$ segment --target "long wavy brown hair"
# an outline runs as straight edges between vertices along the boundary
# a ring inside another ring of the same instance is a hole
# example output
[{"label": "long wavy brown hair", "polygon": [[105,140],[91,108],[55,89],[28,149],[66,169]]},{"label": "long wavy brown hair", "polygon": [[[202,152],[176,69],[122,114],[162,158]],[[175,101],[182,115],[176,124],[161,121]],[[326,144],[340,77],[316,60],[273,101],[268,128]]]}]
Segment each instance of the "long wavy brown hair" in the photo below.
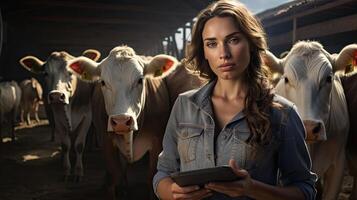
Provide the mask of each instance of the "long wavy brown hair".
[{"label": "long wavy brown hair", "polygon": [[229,17],[233,18],[239,30],[247,37],[250,47],[250,51],[251,57],[249,65],[245,71],[244,80],[243,80],[248,86],[248,90],[245,102],[245,113],[247,118],[247,122],[251,132],[252,133],[248,141],[254,145],[263,145],[268,143],[271,139],[271,123],[269,119],[269,112],[271,107],[280,106],[273,103],[273,98],[272,87],[269,81],[269,71],[263,66],[262,55],[267,49],[265,34],[261,24],[251,12],[242,4],[236,1],[226,0],[222,0],[211,4],[199,13],[193,28],[191,42],[186,56],[187,58],[186,62],[192,66],[203,77],[213,80],[217,78],[216,74],[211,69],[207,61],[204,56],[203,40],[202,33],[205,25],[208,20],[214,17]]}]

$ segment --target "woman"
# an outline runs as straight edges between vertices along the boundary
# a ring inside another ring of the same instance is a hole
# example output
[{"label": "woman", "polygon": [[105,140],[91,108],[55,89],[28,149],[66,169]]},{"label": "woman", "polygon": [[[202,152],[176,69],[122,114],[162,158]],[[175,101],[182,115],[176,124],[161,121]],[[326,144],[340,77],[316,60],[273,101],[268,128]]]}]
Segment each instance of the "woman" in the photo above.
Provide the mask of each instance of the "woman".
[{"label": "woman", "polygon": [[[202,76],[206,77],[211,81],[199,89],[181,94],[176,101],[168,122],[163,142],[163,151],[159,156],[158,171],[153,180],[154,190],[160,199],[274,199],[314,199],[316,175],[311,172],[311,162],[304,139],[305,135],[303,124],[292,103],[274,94],[267,78],[267,73],[262,66],[262,55],[266,49],[265,34],[260,24],[245,6],[235,1],[219,1],[210,5],[198,15],[192,34],[191,50],[187,60],[195,65]],[[196,186],[180,187],[169,177],[170,173],[218,166],[229,165],[242,180],[231,182],[224,182],[208,183],[203,187]]]}]

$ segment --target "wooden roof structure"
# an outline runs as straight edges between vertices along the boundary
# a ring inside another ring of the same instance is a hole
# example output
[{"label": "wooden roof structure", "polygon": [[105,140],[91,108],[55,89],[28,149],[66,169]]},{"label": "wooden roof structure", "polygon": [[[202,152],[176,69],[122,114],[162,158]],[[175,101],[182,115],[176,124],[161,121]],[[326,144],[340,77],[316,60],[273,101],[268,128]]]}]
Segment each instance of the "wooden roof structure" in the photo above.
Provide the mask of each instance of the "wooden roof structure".
[{"label": "wooden roof structure", "polygon": [[20,58],[25,55],[32,54],[44,59],[53,51],[65,50],[74,55],[78,55],[83,51],[89,48],[93,48],[101,51],[103,55],[108,54],[110,50],[116,46],[124,44],[131,46],[140,54],[154,54],[162,51],[162,41],[174,35],[179,27],[184,27],[187,22],[191,22],[198,12],[209,4],[213,0],[155,0],[153,1],[141,0],[34,0],[6,0],[0,2],[0,5],[4,28],[2,55],[1,61],[2,69],[6,65],[17,65]]},{"label": "wooden roof structure", "polygon": [[276,53],[280,53],[284,51],[289,50],[294,43],[299,40],[315,40],[321,42],[328,51],[333,52],[338,52],[346,45],[353,43],[357,43],[357,0],[295,0],[282,5],[257,14],[261,21],[267,33],[268,39],[268,45],[271,50]]},{"label": "wooden roof structure", "polygon": [[[18,80],[30,75],[18,65],[18,60],[25,55],[34,55],[42,59],[46,59],[50,52],[64,50],[76,56],[80,55],[84,50],[91,48],[98,49],[105,57],[113,47],[123,44],[127,44],[132,47],[140,54],[152,55],[163,52],[162,41],[166,40],[171,50],[167,52],[177,57],[177,46],[173,38],[179,27],[184,27],[202,9],[214,0],[156,0],[152,1],[140,0],[13,0],[0,1],[0,9],[3,21],[0,25],[0,29],[4,30],[2,35],[3,41],[0,60],[0,76],[4,76],[8,79]],[[257,14],[261,21],[267,33],[269,49],[277,54],[290,49],[293,43],[299,40],[316,40],[322,43],[329,52],[337,52],[346,45],[352,43],[357,43],[357,0],[295,0]]]}]

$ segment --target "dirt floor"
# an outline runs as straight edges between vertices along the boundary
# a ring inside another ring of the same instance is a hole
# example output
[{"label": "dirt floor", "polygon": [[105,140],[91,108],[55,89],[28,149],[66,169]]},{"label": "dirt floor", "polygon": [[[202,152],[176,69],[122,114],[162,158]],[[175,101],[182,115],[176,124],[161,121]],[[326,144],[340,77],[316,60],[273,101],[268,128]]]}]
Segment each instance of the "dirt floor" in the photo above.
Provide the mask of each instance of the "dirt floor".
[{"label": "dirt floor", "polygon": [[[104,163],[102,158],[100,148],[86,146],[83,160],[84,164],[84,178],[80,183],[66,182],[62,181],[62,169],[60,151],[60,147],[58,142],[50,142],[50,129],[47,120],[42,120],[39,124],[32,126],[23,125],[16,127],[16,141],[12,142],[7,133],[3,133],[2,155],[0,159],[0,200],[82,200],[102,200],[105,196],[104,190],[105,174]],[[145,182],[145,165],[148,161],[147,156],[142,160],[132,165],[129,169],[129,179],[135,180],[129,183],[129,188],[124,192],[119,192],[120,199],[146,199],[148,189]]]},{"label": "dirt floor", "polygon": [[[92,146],[87,145],[84,157],[84,179],[79,183],[63,182],[60,152],[60,148],[58,142],[50,142],[50,129],[47,120],[43,120],[38,124],[31,126],[23,125],[16,127],[16,140],[13,142],[9,139],[7,134],[3,132],[2,156],[0,158],[0,200],[60,200],[100,200],[104,199],[104,190],[105,174],[104,163],[99,149]],[[147,156],[143,160],[136,163],[129,168],[129,181],[132,180],[129,184],[127,191],[117,194],[124,199],[130,199],[135,200],[148,199],[148,190],[145,183]],[[338,200],[347,200],[352,187],[352,178],[346,175],[340,196]]]}]

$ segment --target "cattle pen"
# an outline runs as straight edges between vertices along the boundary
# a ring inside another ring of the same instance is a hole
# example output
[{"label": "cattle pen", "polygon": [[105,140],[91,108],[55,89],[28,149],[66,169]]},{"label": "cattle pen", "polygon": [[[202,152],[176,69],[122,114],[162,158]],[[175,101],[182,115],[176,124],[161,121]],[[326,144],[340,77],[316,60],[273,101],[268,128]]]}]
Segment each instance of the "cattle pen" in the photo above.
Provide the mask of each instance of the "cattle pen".
[{"label": "cattle pen", "polygon": [[[16,80],[18,83],[34,76],[44,88],[43,101],[49,100],[44,73],[31,73],[19,64],[21,58],[32,55],[45,63],[47,58],[65,51],[77,58],[85,50],[99,51],[103,56],[108,55],[111,49],[119,45],[127,45],[133,48],[137,54],[149,57],[159,54],[171,55],[179,61],[185,56],[185,48],[189,42],[194,19],[198,12],[215,0],[157,0],[153,1],[141,0],[101,0],[6,0],[0,2],[0,82]],[[94,134],[92,124],[86,138],[83,156],[83,165],[84,175],[80,181],[71,178],[64,180],[63,173],[63,162],[61,141],[58,137],[54,138],[53,118],[44,112],[46,102],[40,105],[40,120],[27,123],[16,121],[15,132],[16,138],[12,141],[8,121],[1,130],[0,139],[0,200],[61,200],[98,200],[105,199],[110,178],[106,166],[101,145],[101,136]],[[320,42],[328,52],[337,53],[345,46],[357,42],[357,0],[287,0],[279,6],[256,13],[266,31],[269,50],[277,56],[288,50],[299,40],[314,40]],[[147,180],[150,156],[148,152],[140,159],[127,168],[127,183],[120,180],[116,191],[117,199],[126,200],[148,199],[151,193]],[[346,169],[338,200],[348,200],[353,189],[353,178]],[[71,162],[76,158],[70,156]],[[176,39],[179,34],[180,40]]]}]

